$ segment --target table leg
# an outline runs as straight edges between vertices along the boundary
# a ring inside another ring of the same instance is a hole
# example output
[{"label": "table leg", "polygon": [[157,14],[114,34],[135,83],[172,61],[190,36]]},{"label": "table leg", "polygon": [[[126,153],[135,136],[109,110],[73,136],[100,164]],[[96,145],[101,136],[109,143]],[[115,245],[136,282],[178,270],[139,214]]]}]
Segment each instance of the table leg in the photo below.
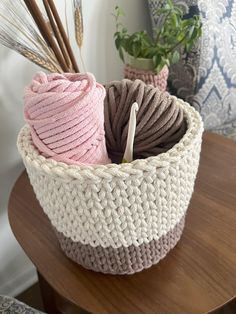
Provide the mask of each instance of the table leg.
[{"label": "table leg", "polygon": [[44,308],[47,314],[90,314],[90,313],[84,310],[77,305],[72,304],[72,303],[65,299],[56,292],[44,278],[38,271],[38,276],[41,294],[43,302]]},{"label": "table leg", "polygon": [[55,296],[53,288],[52,288],[39,272],[37,272],[38,276],[39,284],[42,298],[44,307],[44,311],[45,310],[47,314],[61,314],[57,308],[55,300]]}]

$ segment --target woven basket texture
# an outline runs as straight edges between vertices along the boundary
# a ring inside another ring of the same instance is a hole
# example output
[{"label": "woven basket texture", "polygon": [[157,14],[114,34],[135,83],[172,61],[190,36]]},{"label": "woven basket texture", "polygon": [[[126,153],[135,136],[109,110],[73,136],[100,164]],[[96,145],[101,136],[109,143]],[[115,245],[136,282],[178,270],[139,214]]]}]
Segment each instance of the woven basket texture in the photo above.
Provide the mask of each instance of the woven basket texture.
[{"label": "woven basket texture", "polygon": [[162,70],[157,74],[152,71],[148,70],[143,70],[137,69],[131,66],[126,64],[124,68],[124,77],[131,80],[135,80],[138,79],[143,81],[144,83],[152,85],[159,88],[160,90],[165,91],[167,87],[167,82],[169,74],[169,70],[167,66],[164,66]]},{"label": "woven basket texture", "polygon": [[22,157],[37,198],[55,230],[62,248],[68,257],[87,268],[104,273],[117,274],[131,274],[149,267],[158,262],[176,245],[183,231],[186,212],[193,192],[195,180],[199,163],[203,126],[200,116],[195,109],[185,102],[178,100],[177,105],[182,107],[187,124],[187,130],[181,140],[165,153],[144,159],[139,159],[130,163],[87,166],[69,165],[51,159],[47,159],[39,153],[33,144],[29,127],[24,125],[18,136],[18,148]]}]

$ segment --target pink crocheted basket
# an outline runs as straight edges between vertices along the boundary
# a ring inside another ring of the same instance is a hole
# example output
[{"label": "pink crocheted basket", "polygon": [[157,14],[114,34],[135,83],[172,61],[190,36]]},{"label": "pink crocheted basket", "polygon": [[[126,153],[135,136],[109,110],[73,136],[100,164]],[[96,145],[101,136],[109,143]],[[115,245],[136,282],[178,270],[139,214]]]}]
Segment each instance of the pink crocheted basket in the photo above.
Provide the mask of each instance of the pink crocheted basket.
[{"label": "pink crocheted basket", "polygon": [[169,70],[167,66],[164,66],[162,70],[161,70],[159,74],[155,74],[155,72],[148,70],[140,70],[130,66],[131,65],[126,64],[124,70],[124,77],[131,80],[139,79],[146,83],[146,84],[150,84],[154,86],[154,87],[158,87],[160,90],[165,91],[167,86],[167,81],[169,73]]}]

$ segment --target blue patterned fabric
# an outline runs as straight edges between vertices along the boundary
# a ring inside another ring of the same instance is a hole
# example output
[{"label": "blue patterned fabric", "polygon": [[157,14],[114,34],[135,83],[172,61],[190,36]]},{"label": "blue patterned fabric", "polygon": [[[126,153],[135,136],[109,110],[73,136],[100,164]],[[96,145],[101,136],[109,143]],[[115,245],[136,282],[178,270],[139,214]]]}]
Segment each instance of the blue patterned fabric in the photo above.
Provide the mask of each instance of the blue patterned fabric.
[{"label": "blue patterned fabric", "polygon": [[[177,64],[172,66],[170,70],[169,83],[171,92],[191,103],[201,114],[204,121],[205,129],[207,129],[236,139],[236,0],[219,0],[215,1],[197,0],[176,0],[175,2],[183,6],[186,14],[186,18],[199,13],[203,24],[203,33],[202,37],[189,54],[182,54],[182,60]],[[154,0],[149,0],[149,6],[152,22],[154,27],[158,25],[158,21],[153,16],[154,10],[162,5],[164,1]]]}]

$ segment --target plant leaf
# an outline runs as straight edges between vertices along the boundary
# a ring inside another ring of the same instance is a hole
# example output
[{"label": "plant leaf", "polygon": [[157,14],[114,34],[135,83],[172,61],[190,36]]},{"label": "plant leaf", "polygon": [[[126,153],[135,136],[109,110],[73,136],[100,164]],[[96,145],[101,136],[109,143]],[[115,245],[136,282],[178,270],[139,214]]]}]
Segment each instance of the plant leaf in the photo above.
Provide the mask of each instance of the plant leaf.
[{"label": "plant leaf", "polygon": [[180,58],[180,53],[178,51],[174,51],[174,52],[171,59],[171,63],[174,64],[178,62]]}]

